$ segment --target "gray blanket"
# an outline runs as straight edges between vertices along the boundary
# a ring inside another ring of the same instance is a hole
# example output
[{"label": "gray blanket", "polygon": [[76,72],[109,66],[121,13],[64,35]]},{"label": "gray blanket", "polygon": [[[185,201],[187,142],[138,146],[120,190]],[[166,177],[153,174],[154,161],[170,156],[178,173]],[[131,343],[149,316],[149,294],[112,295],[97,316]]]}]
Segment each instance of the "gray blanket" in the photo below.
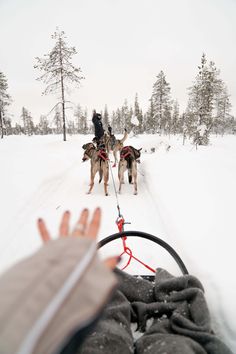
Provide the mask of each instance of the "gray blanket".
[{"label": "gray blanket", "polygon": [[[230,354],[231,352],[221,340],[215,336],[211,329],[211,323],[202,285],[195,277],[188,275],[177,277],[172,276],[166,271],[158,268],[154,283],[148,281],[141,278],[136,278],[118,270],[115,271],[119,281],[119,286],[111,301],[107,306],[102,317],[99,321],[94,332],[87,338],[78,354],[128,354],[135,353],[139,354],[143,353],[148,354],[193,354]],[[131,322],[136,323],[136,331],[141,332],[135,341],[136,335],[132,333],[131,326]]]}]

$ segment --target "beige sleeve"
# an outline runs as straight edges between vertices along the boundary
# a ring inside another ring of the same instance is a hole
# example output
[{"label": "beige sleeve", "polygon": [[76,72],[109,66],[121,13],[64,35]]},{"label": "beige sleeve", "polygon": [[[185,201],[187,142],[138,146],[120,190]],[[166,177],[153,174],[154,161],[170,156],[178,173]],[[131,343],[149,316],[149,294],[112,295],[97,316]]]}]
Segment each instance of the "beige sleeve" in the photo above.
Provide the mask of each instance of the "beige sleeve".
[{"label": "beige sleeve", "polygon": [[86,326],[94,319],[104,306],[116,284],[116,277],[98,259],[94,241],[84,238],[68,237],[49,242],[31,257],[22,261],[6,272],[0,279],[0,353],[9,354],[25,354],[32,353],[37,354],[52,353],[67,341],[74,332]]}]

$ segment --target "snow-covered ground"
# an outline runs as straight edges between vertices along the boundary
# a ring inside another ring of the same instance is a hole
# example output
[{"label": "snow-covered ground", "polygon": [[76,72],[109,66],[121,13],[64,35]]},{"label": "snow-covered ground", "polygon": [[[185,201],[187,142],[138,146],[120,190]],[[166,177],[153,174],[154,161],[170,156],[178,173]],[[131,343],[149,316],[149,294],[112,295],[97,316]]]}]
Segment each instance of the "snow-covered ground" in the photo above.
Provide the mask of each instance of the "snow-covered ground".
[{"label": "snow-covered ground", "polygon": [[[122,194],[118,196],[122,214],[131,224],[126,226],[126,230],[138,230],[148,232],[160,237],[174,247],[185,263],[190,273],[199,277],[205,287],[208,304],[211,312],[214,329],[236,353],[236,281],[233,272],[236,266],[235,254],[236,237],[235,214],[236,188],[236,136],[212,138],[210,146],[196,149],[188,143],[182,146],[182,139],[177,137],[165,138],[154,135],[145,135],[138,137],[130,137],[125,144],[142,149],[141,163],[138,167],[138,196],[133,195],[133,186],[126,183],[123,188]],[[96,183],[92,195],[86,195],[88,189],[90,162],[82,163],[82,144],[89,141],[91,136],[80,136],[68,137],[68,142],[63,142],[61,136],[8,137],[0,141],[0,152],[1,172],[0,177],[1,195],[0,210],[1,220],[0,243],[0,267],[2,271],[15,262],[37,249],[41,244],[36,227],[37,217],[44,217],[51,232],[56,238],[58,225],[62,212],[68,209],[72,211],[72,224],[75,223],[81,209],[86,206],[92,209],[97,206],[102,206],[103,218],[100,235],[100,239],[118,231],[115,222],[117,215],[116,200],[111,177],[109,185],[109,196],[105,198],[102,184]],[[163,267],[177,275],[181,273],[178,267],[170,256],[156,245],[146,240],[132,238],[127,241],[136,256],[153,267]],[[122,244],[119,240],[106,246],[100,251],[102,256],[109,254],[118,254],[122,252]],[[147,274],[147,270],[133,261],[127,271],[138,274]],[[117,168],[112,168],[114,176],[117,187]]]}]

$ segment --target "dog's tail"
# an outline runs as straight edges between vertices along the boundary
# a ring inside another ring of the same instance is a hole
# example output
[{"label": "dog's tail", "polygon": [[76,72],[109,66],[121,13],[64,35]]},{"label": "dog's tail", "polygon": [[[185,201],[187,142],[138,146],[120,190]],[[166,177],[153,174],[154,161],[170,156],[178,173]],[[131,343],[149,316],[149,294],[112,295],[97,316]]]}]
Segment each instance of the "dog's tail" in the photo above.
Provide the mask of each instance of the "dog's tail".
[{"label": "dog's tail", "polygon": [[103,176],[103,171],[101,167],[99,170],[99,183],[101,183]]},{"label": "dog's tail", "polygon": [[128,170],[128,179],[130,185],[132,182],[132,170],[130,167]]},{"label": "dog's tail", "polygon": [[127,156],[129,157],[126,157],[127,164],[128,174],[128,180],[131,185],[132,181],[132,172],[133,158],[131,156]]},{"label": "dog's tail", "polygon": [[121,144],[123,144],[123,143],[127,138],[128,137],[128,133],[126,129],[125,128],[125,132],[123,137],[120,141]]}]

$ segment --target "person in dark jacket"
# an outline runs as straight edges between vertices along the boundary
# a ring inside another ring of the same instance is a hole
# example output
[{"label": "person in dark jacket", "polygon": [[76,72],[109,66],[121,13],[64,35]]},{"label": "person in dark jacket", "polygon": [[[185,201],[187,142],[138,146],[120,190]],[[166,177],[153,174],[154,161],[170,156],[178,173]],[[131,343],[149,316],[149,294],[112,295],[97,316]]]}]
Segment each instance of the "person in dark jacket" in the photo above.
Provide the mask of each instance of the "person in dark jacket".
[{"label": "person in dark jacket", "polygon": [[93,110],[93,114],[92,121],[94,125],[95,131],[95,135],[96,141],[98,141],[103,137],[104,133],[104,131],[101,119],[101,114],[97,113],[96,114],[96,110]]}]

